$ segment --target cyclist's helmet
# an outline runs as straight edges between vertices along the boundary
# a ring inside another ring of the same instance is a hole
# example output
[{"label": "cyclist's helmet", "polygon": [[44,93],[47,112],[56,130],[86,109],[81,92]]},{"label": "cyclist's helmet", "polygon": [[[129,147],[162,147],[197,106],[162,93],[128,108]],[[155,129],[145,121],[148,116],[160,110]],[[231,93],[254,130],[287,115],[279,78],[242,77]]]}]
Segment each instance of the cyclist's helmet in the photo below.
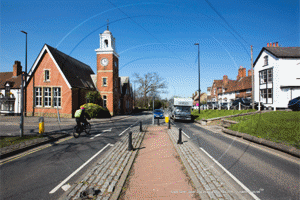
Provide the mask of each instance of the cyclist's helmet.
[{"label": "cyclist's helmet", "polygon": [[80,108],[83,110],[85,110],[85,108],[83,107]]}]

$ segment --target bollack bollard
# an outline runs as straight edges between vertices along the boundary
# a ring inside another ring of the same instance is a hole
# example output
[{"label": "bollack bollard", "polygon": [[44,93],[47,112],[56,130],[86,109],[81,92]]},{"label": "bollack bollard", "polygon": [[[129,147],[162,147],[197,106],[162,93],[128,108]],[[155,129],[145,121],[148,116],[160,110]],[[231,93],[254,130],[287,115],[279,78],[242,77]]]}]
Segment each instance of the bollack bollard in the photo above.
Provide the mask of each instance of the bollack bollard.
[{"label": "bollack bollard", "polygon": [[128,142],[129,140],[128,147],[128,151],[129,151],[133,150],[132,139],[132,133],[130,130],[129,135]]},{"label": "bollack bollard", "polygon": [[177,144],[183,144],[182,139],[182,130],[183,129],[179,128],[179,138]]},{"label": "bollack bollard", "polygon": [[170,129],[170,119],[168,122],[168,129]]},{"label": "bollack bollard", "polygon": [[142,132],[142,121],[140,121],[140,132]]},{"label": "bollack bollard", "polygon": [[159,118],[157,118],[157,125],[159,125]]},{"label": "bollack bollard", "polygon": [[43,134],[44,132],[44,118],[43,117],[39,117],[39,134]]}]

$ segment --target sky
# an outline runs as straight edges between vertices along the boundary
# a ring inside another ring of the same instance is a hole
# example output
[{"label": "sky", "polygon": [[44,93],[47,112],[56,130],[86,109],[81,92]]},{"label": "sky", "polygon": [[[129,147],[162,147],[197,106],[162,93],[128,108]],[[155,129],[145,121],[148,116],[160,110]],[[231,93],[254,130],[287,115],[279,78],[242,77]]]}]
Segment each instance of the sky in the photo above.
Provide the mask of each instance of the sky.
[{"label": "sky", "polygon": [[299,0],[253,0],[249,1],[231,0],[227,1],[209,0],[104,0],[67,1],[29,0],[1,0],[0,61],[0,72],[12,71],[15,59],[21,61],[24,71],[25,65],[25,35],[22,30],[28,33],[28,56],[27,67],[29,72],[43,46],[47,44],[90,66],[95,74],[96,70],[96,54],[95,49],[99,48],[99,35],[107,29],[107,20],[109,20],[109,29],[116,40],[116,50],[119,55],[119,76],[129,76],[132,83],[134,79],[133,74],[137,73],[141,75],[151,72],[156,72],[166,81],[167,87],[166,93],[161,95],[162,98],[168,98],[172,96],[191,97],[194,92],[198,90],[198,48],[194,43],[199,43],[200,49],[200,82],[201,92],[207,92],[207,87],[211,87],[214,80],[221,80],[225,74],[230,79],[235,80],[238,73],[239,66],[245,67],[247,71],[251,68],[251,44],[253,48],[253,59],[254,62],[262,48],[267,46],[268,42],[278,42],[281,47],[300,47],[299,6]]}]

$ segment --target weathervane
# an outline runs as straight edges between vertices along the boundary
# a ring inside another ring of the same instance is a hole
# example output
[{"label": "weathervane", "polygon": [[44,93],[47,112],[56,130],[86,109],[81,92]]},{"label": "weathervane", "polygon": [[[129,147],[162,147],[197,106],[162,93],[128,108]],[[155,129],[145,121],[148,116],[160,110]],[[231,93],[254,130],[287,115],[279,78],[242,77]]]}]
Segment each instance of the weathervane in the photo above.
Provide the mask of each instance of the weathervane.
[{"label": "weathervane", "polygon": [[109,19],[107,19],[107,30],[109,30]]}]

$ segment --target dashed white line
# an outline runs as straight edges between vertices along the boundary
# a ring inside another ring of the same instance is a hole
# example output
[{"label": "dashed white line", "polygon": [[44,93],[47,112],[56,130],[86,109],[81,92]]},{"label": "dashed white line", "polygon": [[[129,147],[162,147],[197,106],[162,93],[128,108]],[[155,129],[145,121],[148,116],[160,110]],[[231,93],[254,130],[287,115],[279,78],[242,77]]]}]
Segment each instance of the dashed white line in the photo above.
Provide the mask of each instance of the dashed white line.
[{"label": "dashed white line", "polygon": [[54,193],[63,185],[78,172],[86,165],[92,160],[106,148],[109,146],[111,146],[111,144],[109,143],[99,151],[92,157],[82,165],[75,171],[64,180],[52,190],[49,192],[50,194]]},{"label": "dashed white line", "polygon": [[246,191],[256,200],[261,200],[253,193],[242,183],[233,175],[217,161],[209,154],[202,148],[200,147],[201,150],[210,158],[223,170],[235,181]]},{"label": "dashed white line", "polygon": [[190,138],[183,130],[182,133],[183,133],[187,136],[186,137]]},{"label": "dashed white line", "polygon": [[93,139],[101,135],[102,134],[98,134],[96,135],[89,139]]}]

